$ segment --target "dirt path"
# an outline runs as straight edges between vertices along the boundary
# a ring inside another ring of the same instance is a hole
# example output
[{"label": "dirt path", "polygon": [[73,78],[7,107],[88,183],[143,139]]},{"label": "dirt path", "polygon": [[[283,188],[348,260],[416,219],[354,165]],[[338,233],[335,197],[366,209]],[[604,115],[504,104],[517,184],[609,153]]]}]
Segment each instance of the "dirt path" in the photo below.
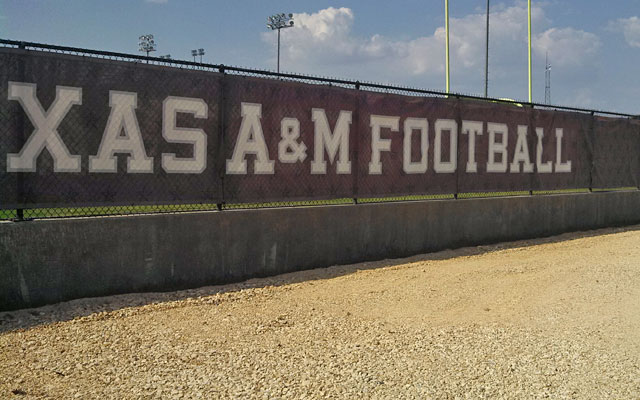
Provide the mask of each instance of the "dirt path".
[{"label": "dirt path", "polygon": [[542,240],[447,251],[406,260],[359,264],[298,273],[233,285],[165,294],[128,295],[77,301],[31,310],[0,314],[0,398],[334,398],[600,398],[623,399],[640,398],[640,226],[629,229],[614,229]]}]

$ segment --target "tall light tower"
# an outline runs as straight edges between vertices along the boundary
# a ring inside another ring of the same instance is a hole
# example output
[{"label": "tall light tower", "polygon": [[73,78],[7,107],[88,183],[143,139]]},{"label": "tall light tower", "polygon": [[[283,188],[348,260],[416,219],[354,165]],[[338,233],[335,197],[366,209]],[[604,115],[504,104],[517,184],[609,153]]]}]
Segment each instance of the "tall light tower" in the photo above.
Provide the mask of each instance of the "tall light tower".
[{"label": "tall light tower", "polygon": [[202,57],[205,53],[204,49],[202,48],[200,48],[196,50],[191,50],[191,53],[194,58],[194,62],[196,62],[196,57],[199,56],[200,58],[200,63],[202,63]]},{"label": "tall light tower", "polygon": [[293,18],[293,13],[286,14],[282,13],[271,16],[267,18],[267,27],[273,30],[278,30],[278,39],[277,62],[277,71],[279,74],[280,58],[280,29],[286,28],[293,27],[294,23]]},{"label": "tall light tower", "polygon": [[146,52],[147,57],[148,57],[150,52],[155,51],[156,51],[156,44],[154,40],[154,36],[152,34],[148,34],[146,35],[141,35],[139,38],[139,51],[144,52]]},{"label": "tall light tower", "polygon": [[548,57],[548,51],[546,55],[545,72],[545,104],[551,104],[551,65],[549,64]]}]

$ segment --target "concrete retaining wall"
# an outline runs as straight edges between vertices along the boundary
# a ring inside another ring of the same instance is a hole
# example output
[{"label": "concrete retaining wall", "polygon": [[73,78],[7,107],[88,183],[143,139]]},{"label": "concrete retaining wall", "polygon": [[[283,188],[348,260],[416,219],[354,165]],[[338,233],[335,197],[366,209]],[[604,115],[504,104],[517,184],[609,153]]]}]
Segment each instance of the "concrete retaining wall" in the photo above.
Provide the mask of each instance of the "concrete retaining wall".
[{"label": "concrete retaining wall", "polygon": [[30,307],[77,298],[143,291],[164,291],[226,283],[299,270],[372,260],[402,257],[444,249],[553,235],[564,232],[640,223],[640,191],[619,192],[371,204],[134,216],[30,221],[0,223],[0,310]]}]

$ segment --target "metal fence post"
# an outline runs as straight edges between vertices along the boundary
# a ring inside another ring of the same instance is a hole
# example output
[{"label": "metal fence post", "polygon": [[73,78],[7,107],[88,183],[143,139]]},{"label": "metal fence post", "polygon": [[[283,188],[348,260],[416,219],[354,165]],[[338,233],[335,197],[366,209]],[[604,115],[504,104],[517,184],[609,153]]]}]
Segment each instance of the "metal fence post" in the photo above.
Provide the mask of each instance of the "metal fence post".
[{"label": "metal fence post", "polygon": [[[461,168],[460,149],[460,132],[462,128],[462,124],[461,105],[462,100],[459,95],[455,95],[456,100],[455,107],[455,117],[457,126],[456,133],[456,158],[455,181],[455,188],[454,199],[458,199],[459,189],[459,172]],[[449,145],[451,146],[451,141]]]},{"label": "metal fence post", "polygon": [[[16,176],[17,190],[17,200],[20,207],[16,209],[16,217],[13,221],[24,221],[24,200],[24,172],[18,172]],[[23,147],[26,141],[24,120],[25,120],[24,112],[22,112],[18,118],[17,123],[17,132],[19,149]],[[25,61],[20,57],[18,61],[18,75],[21,83],[25,81]],[[20,42],[18,49],[25,51],[26,47],[24,42]]]},{"label": "metal fence post", "polygon": [[220,195],[221,201],[217,203],[217,207],[218,211],[222,211],[224,207],[225,201],[224,179],[225,177],[225,147],[226,141],[225,139],[227,126],[226,121],[226,112],[225,108],[226,98],[226,74],[224,65],[221,63],[218,67],[219,73],[221,73],[220,85],[219,112],[219,131],[217,147],[217,152],[215,164],[216,176],[220,181],[220,186],[219,188],[221,191]]},{"label": "metal fence post", "polygon": [[354,113],[353,125],[355,134],[354,143],[355,150],[354,154],[353,167],[352,171],[354,176],[353,181],[352,195],[354,204],[358,204],[359,182],[359,163],[360,141],[359,120],[360,98],[361,94],[360,89],[360,82],[356,81],[354,86],[356,91],[356,105]]},{"label": "metal fence post", "polygon": [[593,178],[595,167],[595,161],[594,152],[596,147],[595,124],[595,114],[593,110],[590,113],[591,118],[590,121],[590,125],[589,132],[587,133],[590,145],[588,148],[589,164],[590,164],[589,169],[589,193],[593,192]]},{"label": "metal fence post", "polygon": [[[531,131],[534,135],[527,135],[528,138],[532,138],[535,136],[534,105],[535,104],[531,104],[530,114],[529,121]],[[530,186],[529,193],[530,196],[533,196],[533,192],[531,184],[532,177],[529,181],[530,182]],[[536,147],[530,146],[529,146],[531,143],[526,143],[528,144],[528,150],[529,150]],[[532,173],[531,177],[535,176]],[[531,140],[533,139],[529,139],[527,140]]]}]

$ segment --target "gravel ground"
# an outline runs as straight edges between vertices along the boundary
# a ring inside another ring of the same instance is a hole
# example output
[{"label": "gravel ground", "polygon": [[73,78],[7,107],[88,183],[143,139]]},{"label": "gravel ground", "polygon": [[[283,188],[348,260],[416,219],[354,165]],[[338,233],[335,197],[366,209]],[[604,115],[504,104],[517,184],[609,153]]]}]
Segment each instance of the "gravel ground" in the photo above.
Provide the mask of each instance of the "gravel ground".
[{"label": "gravel ground", "polygon": [[160,294],[139,294],[80,300],[34,309],[0,314],[0,398],[381,398],[435,398],[442,399],[523,398],[640,399],[640,226],[626,229],[612,229],[532,241],[462,249],[400,260],[341,266],[278,276],[239,284]]}]

